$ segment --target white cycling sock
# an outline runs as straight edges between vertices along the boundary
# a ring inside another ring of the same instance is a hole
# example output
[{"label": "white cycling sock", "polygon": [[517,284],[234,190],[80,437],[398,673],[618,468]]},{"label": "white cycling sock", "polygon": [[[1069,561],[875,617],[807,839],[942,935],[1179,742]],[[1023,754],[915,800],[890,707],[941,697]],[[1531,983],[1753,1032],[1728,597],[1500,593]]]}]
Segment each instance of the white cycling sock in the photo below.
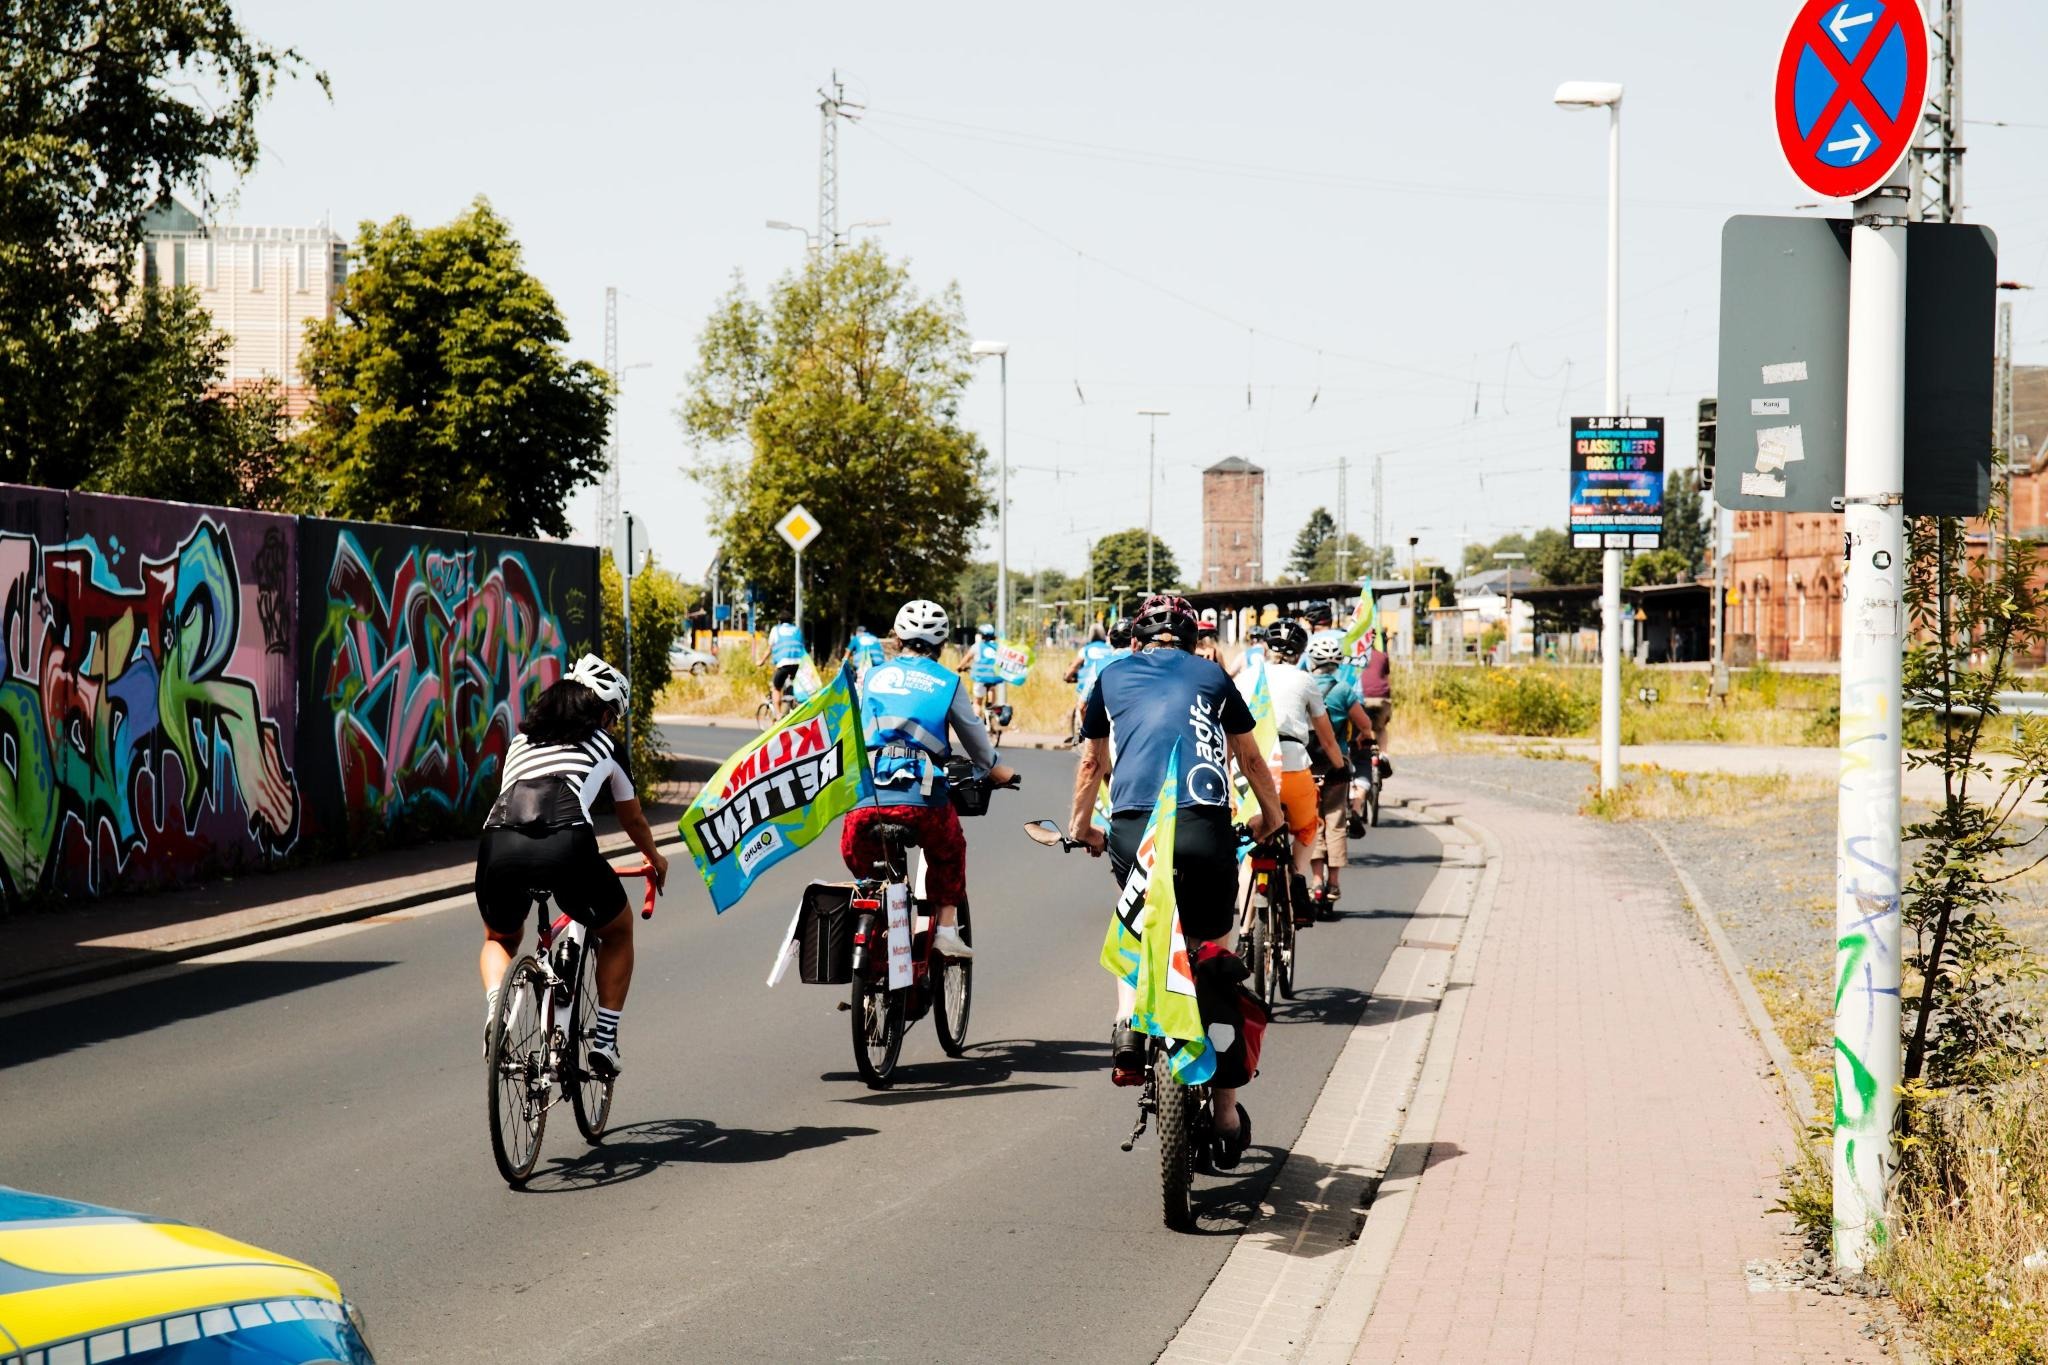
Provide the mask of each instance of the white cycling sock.
[{"label": "white cycling sock", "polygon": [[617,1034],[622,1010],[609,1010],[599,1005],[597,1010],[593,1041],[597,1044],[617,1048]]},{"label": "white cycling sock", "polygon": [[487,1025],[495,1020],[500,991],[498,987],[491,987],[486,989],[486,1021]]}]

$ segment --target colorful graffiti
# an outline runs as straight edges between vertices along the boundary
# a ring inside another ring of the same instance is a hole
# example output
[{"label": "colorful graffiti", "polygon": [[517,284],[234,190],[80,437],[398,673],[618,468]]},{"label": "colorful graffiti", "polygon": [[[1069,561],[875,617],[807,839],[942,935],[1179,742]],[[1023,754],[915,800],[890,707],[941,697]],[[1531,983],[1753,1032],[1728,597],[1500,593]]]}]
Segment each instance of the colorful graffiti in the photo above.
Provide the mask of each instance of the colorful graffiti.
[{"label": "colorful graffiti", "polygon": [[332,713],[335,762],[348,824],[353,831],[478,812],[495,796],[500,763],[529,703],[566,669],[567,637],[524,553],[508,552],[488,557],[476,548],[438,549],[416,543],[398,546],[381,573],[357,530],[339,531],[326,582],[325,625],[316,650],[317,682]]},{"label": "colorful graffiti", "polygon": [[88,506],[80,521],[107,523],[51,545],[35,532],[0,531],[0,867],[10,898],[37,891],[97,894],[115,883],[177,881],[204,869],[266,859],[293,847],[302,806],[290,755],[295,718],[288,668],[265,664],[289,651],[289,556],[279,527],[244,517],[245,535],[266,532],[252,559],[255,612],[248,611],[233,538],[223,521],[187,508],[189,531],[167,554],[150,558],[122,541],[158,534],[162,525],[137,525],[125,499],[79,499]]}]

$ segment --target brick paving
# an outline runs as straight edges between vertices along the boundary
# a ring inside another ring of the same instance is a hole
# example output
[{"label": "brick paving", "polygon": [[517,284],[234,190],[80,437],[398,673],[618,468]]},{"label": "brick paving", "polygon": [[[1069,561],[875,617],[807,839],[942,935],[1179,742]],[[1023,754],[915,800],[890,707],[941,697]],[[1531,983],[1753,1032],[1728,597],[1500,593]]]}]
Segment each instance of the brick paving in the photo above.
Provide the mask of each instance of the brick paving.
[{"label": "brick paving", "polygon": [[1359,1362],[1698,1362],[1887,1361],[1888,1350],[1859,1333],[1869,1309],[1853,1300],[1751,1287],[1744,1264],[1796,1255],[1788,1218],[1768,1213],[1792,1139],[1761,1049],[1663,865],[1635,864],[1599,822],[1461,795],[1432,805],[1483,824],[1498,840],[1502,865],[1425,1170],[1353,1360]]}]

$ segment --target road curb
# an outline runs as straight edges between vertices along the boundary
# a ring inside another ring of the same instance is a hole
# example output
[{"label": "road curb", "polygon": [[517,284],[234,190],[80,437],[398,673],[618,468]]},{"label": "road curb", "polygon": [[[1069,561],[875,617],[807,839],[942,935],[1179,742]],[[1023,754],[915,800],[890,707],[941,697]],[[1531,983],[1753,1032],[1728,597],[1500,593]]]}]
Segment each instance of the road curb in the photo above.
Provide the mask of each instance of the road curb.
[{"label": "road curb", "polygon": [[[0,981],[0,1004],[12,1003],[262,943],[413,908],[472,891],[474,883],[473,871],[465,867],[445,880],[380,899],[323,912],[279,919],[259,926],[194,940],[161,950],[134,949],[103,961],[75,965]],[[601,851],[608,858],[633,847],[623,836],[613,835],[617,843],[600,842]],[[670,848],[682,843],[679,832],[655,839],[658,848]]]}]

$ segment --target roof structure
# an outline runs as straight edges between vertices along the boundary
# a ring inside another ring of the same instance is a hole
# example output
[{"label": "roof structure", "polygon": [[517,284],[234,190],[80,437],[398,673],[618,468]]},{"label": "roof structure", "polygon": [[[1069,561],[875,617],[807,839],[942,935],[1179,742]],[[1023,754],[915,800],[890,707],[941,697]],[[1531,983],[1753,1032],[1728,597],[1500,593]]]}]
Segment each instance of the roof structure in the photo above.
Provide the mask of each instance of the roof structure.
[{"label": "roof structure", "polygon": [[1240,456],[1229,456],[1206,468],[1203,473],[1238,473],[1261,474],[1265,472],[1261,467]]}]

